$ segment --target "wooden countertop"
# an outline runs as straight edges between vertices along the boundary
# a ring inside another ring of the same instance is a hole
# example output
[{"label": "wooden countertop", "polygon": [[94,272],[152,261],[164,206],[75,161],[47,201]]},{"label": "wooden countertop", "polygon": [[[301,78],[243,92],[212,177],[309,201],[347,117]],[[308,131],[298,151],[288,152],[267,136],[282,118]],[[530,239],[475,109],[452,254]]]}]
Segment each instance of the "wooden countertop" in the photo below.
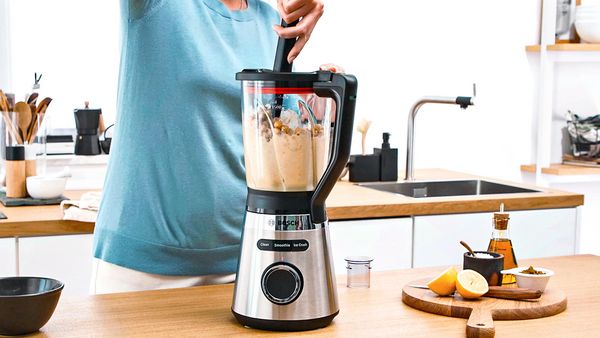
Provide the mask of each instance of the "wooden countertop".
[{"label": "wooden countertop", "polygon": [[[488,212],[497,210],[501,202],[505,204],[505,210],[520,210],[575,207],[583,204],[583,195],[545,188],[540,188],[524,184],[485,178],[490,181],[509,184],[544,191],[540,193],[526,193],[468,196],[459,196],[418,199],[362,187],[346,181],[338,182],[327,201],[327,212],[330,220],[358,219],[423,215],[448,214],[478,212]],[[93,233],[93,224],[62,220],[62,214],[58,206],[16,207],[7,208],[0,205],[0,210],[8,216],[8,220],[0,220],[0,237],[62,235],[88,233]],[[416,171],[416,180],[473,179],[482,177],[439,169],[425,169]],[[76,199],[81,195],[82,191],[66,192],[67,197]]]},{"label": "wooden countertop", "polygon": [[359,186],[349,182],[340,182],[336,185],[327,201],[327,212],[330,220],[412,216],[480,212],[489,212],[498,210],[500,203],[504,203],[507,211],[537,209],[576,207],[583,204],[583,195],[546,188],[542,188],[522,183],[517,183],[438,169],[417,170],[416,180],[424,180],[483,179],[493,182],[508,184],[543,191],[539,193],[521,193],[469,196],[461,196],[426,198],[414,198],[393,194]]},{"label": "wooden countertop", "polygon": [[[592,167],[578,166],[559,163],[553,163],[548,167],[544,167],[540,170],[543,174],[558,175],[600,175],[600,168],[596,167]],[[529,165],[521,165],[520,167],[521,171],[535,173],[536,169],[536,164],[531,164]]]},{"label": "wooden countertop", "polygon": [[[78,234],[93,233],[94,228],[94,224],[75,221],[62,220],[62,212],[58,205],[38,206],[10,207],[5,207],[0,204],[0,211],[6,215],[9,219],[0,220],[0,238],[18,236],[22,237],[33,236],[65,235],[70,234]],[[63,194],[70,199],[78,199],[86,191],[68,191]]]},{"label": "wooden countertop", "polygon": [[[209,337],[234,336],[310,336],[369,337],[377,336],[400,337],[427,336],[436,337],[465,337],[466,319],[438,316],[413,309],[403,304],[401,298],[402,286],[416,279],[430,277],[440,272],[443,268],[414,269],[371,273],[371,289],[347,289],[342,275],[337,279],[340,312],[331,325],[319,330],[296,333],[275,333],[244,328],[235,321],[230,311],[233,292],[233,284],[93,296],[77,299],[61,299],[53,316],[35,337],[136,336],[205,336]],[[548,287],[562,289],[568,296],[568,306],[565,312],[551,317],[517,321],[495,321],[496,337],[589,337],[600,333],[600,257],[587,255],[538,259],[523,261],[523,265],[531,264],[552,269],[556,274],[550,281]]]}]

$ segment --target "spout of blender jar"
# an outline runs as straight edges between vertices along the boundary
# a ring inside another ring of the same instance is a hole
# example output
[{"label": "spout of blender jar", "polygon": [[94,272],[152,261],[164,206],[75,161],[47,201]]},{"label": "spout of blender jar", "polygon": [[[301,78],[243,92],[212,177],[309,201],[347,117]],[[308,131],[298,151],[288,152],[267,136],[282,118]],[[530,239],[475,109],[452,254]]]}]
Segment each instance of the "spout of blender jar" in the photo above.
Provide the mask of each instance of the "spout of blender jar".
[{"label": "spout of blender jar", "polygon": [[328,97],[334,99],[336,106],[336,110],[333,140],[331,148],[331,155],[327,166],[321,178],[318,183],[311,199],[311,217],[313,223],[324,223],[327,219],[325,208],[325,201],[345,167],[350,155],[357,88],[357,79],[351,75],[326,72],[319,72],[319,81],[314,83],[313,88],[316,94],[321,97]]}]

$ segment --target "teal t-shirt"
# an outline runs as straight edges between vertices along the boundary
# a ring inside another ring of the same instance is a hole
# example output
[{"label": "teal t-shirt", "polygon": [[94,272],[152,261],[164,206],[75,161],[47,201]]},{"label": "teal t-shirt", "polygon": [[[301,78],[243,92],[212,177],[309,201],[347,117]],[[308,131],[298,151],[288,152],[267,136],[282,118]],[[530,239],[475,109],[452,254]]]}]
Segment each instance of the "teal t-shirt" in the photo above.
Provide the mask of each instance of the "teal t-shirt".
[{"label": "teal t-shirt", "polygon": [[244,172],[241,118],[241,87],[234,74],[246,68],[272,68],[277,36],[271,27],[280,21],[277,12],[269,5],[259,0],[248,0],[248,10],[230,11],[218,0],[122,0],[123,34],[118,100],[118,114],[102,201],[94,235],[94,256],[107,262],[144,272],[167,275],[197,275],[235,273],[245,209],[246,186]]}]

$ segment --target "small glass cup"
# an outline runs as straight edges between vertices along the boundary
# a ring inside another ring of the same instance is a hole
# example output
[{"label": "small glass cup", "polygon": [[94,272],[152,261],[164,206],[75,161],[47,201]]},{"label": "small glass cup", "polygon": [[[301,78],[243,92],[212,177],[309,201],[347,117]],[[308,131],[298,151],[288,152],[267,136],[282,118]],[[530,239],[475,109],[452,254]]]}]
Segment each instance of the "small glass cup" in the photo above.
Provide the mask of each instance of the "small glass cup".
[{"label": "small glass cup", "polygon": [[370,277],[371,263],[373,260],[373,258],[366,256],[350,256],[345,258],[346,263],[347,275],[347,287],[352,288],[370,288]]},{"label": "small glass cup", "polygon": [[473,270],[481,274],[487,281],[489,286],[502,286],[502,272],[504,265],[504,255],[498,253],[486,251],[474,251],[475,257],[468,252],[464,253],[463,260],[463,268],[464,270],[468,269]]}]

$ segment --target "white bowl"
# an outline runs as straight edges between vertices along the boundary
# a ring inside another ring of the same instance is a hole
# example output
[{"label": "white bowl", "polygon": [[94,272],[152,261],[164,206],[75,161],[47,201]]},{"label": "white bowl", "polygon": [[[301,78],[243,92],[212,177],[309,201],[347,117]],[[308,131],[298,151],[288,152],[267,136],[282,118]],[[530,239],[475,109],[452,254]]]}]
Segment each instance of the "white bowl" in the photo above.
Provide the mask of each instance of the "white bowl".
[{"label": "white bowl", "polygon": [[576,19],[585,18],[598,18],[600,15],[600,10],[596,11],[592,11],[579,13],[578,12],[575,16]]},{"label": "white bowl", "polygon": [[597,13],[591,14],[582,14],[578,15],[575,17],[575,21],[582,21],[599,22],[600,20],[600,11]]},{"label": "white bowl", "polygon": [[26,183],[27,191],[31,197],[38,199],[48,199],[57,198],[61,196],[64,192],[67,179],[63,177],[54,177],[36,176],[26,177]]},{"label": "white bowl", "polygon": [[527,274],[520,272],[527,269],[527,267],[519,267],[515,268],[501,271],[502,274],[511,274],[515,275],[518,288],[525,288],[529,289],[538,290],[544,292],[548,282],[555,273],[551,270],[539,267],[534,267],[535,270],[544,272],[544,274],[537,275],[531,274]]},{"label": "white bowl", "polygon": [[596,22],[579,21],[575,21],[575,27],[578,34],[583,41],[593,43],[600,43],[600,21]]}]

